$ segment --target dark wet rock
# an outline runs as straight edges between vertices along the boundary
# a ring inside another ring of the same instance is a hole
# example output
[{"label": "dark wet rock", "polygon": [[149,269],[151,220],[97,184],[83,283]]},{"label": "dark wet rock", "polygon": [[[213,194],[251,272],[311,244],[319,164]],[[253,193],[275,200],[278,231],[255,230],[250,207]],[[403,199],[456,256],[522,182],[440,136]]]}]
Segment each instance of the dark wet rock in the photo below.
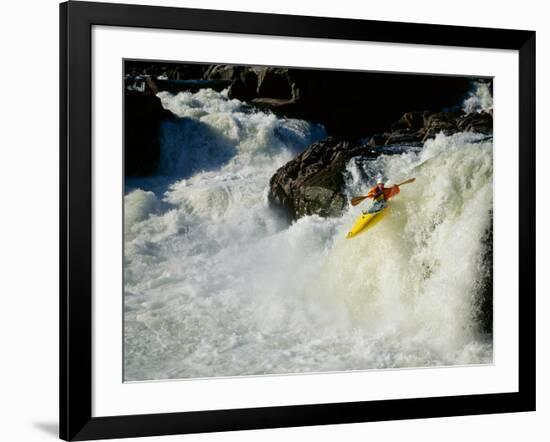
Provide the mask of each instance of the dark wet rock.
[{"label": "dark wet rock", "polygon": [[470,132],[474,132],[486,134],[492,134],[493,130],[493,118],[491,114],[484,112],[478,113],[472,113],[465,115],[457,120],[457,126],[459,131]]},{"label": "dark wet rock", "polygon": [[298,101],[298,93],[294,71],[287,68],[263,67],[244,67],[234,79],[229,92],[229,97],[247,101],[255,100],[268,103],[271,99],[276,106],[278,100],[295,103]]},{"label": "dark wet rock", "polygon": [[392,123],[390,126],[390,131],[391,133],[399,131],[407,130],[410,131],[409,127],[404,123],[400,121],[399,121]]},{"label": "dark wet rock", "polygon": [[[373,157],[396,152],[391,146],[417,146],[441,133],[448,135],[464,131],[471,131],[488,134],[492,133],[492,115],[487,113],[466,114],[461,110],[440,111],[461,101],[469,87],[469,79],[458,78],[350,72],[304,71],[295,69],[249,68],[243,70],[232,84],[229,93],[232,97],[248,101],[254,106],[272,111],[277,114],[322,122],[328,134],[337,136],[314,144],[296,158],[279,169],[270,181],[269,199],[275,205],[284,209],[293,220],[305,215],[339,216],[347,204],[343,194],[345,166],[353,156]],[[367,144],[340,140],[361,139],[370,134]]]},{"label": "dark wet rock", "polygon": [[228,94],[229,98],[235,98],[239,99],[243,101],[249,101],[253,99],[257,96],[258,81],[258,77],[257,73],[253,70],[249,69],[245,69],[238,74],[233,80]]},{"label": "dark wet rock", "polygon": [[399,120],[399,121],[404,127],[413,131],[417,131],[424,127],[424,118],[430,113],[426,111],[418,112],[408,112],[404,114]]},{"label": "dark wet rock", "polygon": [[291,72],[285,68],[264,68],[257,71],[257,93],[258,97],[263,97],[287,100],[294,99],[293,82]]},{"label": "dark wet rock", "polygon": [[312,144],[309,148],[297,157],[279,169],[270,180],[269,201],[275,205],[284,209],[291,219],[297,219],[303,216],[315,214],[322,216],[340,216],[347,203],[343,194],[344,182],[344,173],[346,165],[350,159],[356,156],[376,156],[372,149],[366,145],[361,145],[330,138],[324,141]]},{"label": "dark wet rock", "polygon": [[278,98],[256,98],[249,101],[255,107],[266,111],[270,111],[275,113],[279,115],[286,115],[292,113],[294,108],[296,107],[296,103],[291,100]]},{"label": "dark wet rock", "polygon": [[148,77],[144,79],[145,83],[145,87],[143,93],[146,95],[156,95],[159,91],[159,89],[155,80],[149,77]]},{"label": "dark wet rock", "polygon": [[434,114],[424,113],[424,127],[418,132],[424,132],[423,141],[434,137],[439,133],[443,133],[446,135],[451,135],[458,132],[475,132],[490,135],[493,131],[493,118],[491,114],[485,112],[477,113],[477,112],[466,114],[463,112],[439,112]]},{"label": "dark wet rock", "polygon": [[[343,193],[345,167],[350,159],[357,156],[375,157],[382,153],[391,154],[394,150],[389,150],[384,146],[406,145],[417,146],[427,139],[432,138],[441,133],[448,135],[464,131],[472,131],[488,134],[492,133],[492,116],[487,113],[464,114],[462,111],[433,113],[428,111],[421,112],[406,112],[395,124],[391,125],[391,132],[377,133],[371,136],[367,144],[344,141],[333,138],[313,144],[299,156],[279,169],[271,179],[269,197],[271,202],[284,209],[291,219],[296,219],[306,215],[317,214],[321,216],[339,216],[347,205]],[[271,106],[291,106],[287,100],[272,99]]]},{"label": "dark wet rock", "polygon": [[492,134],[493,128],[493,118],[491,113],[483,112],[480,113],[476,112],[466,114],[462,111],[431,112],[427,111],[420,112],[408,112],[402,115],[399,120],[389,125],[391,131],[383,135],[377,134],[372,136],[368,144],[373,147],[382,144],[389,145],[413,143],[418,143],[433,138],[440,133],[447,135],[451,135],[460,132],[474,132],[488,135]]},{"label": "dark wet rock", "polygon": [[[188,64],[136,61],[126,61],[125,72],[128,76],[137,75],[150,76],[157,89],[173,92],[209,87],[219,90],[229,86],[229,97],[244,101],[258,108],[271,111],[280,116],[299,118],[322,123],[329,135],[347,139],[358,139],[387,131],[394,133],[391,143],[417,139],[421,133],[423,139],[428,139],[440,132],[448,134],[457,132],[457,114],[450,112],[439,112],[439,110],[460,102],[470,89],[470,79],[463,77],[412,75],[370,72],[317,70],[271,67],[224,65]],[[492,127],[492,119],[472,118],[462,122],[463,129],[488,133]],[[177,82],[183,80],[198,80],[219,81],[228,83],[192,85]]]},{"label": "dark wet rock", "polygon": [[376,147],[385,145],[388,138],[389,138],[390,134],[388,133],[384,133],[382,134],[375,134],[371,137],[370,138],[367,144],[367,146],[372,147]]},{"label": "dark wet rock", "polygon": [[162,107],[160,99],[151,92],[145,93],[125,91],[124,116],[124,148],[125,176],[145,176],[153,174],[158,166],[160,155],[160,127],[162,122],[175,117],[172,113]]},{"label": "dark wet rock", "polygon": [[385,144],[388,145],[398,144],[417,143],[422,141],[424,137],[424,131],[419,131],[415,132],[409,129],[398,129],[400,130],[393,131],[386,140]]},{"label": "dark wet rock", "polygon": [[438,133],[443,133],[446,135],[451,135],[458,131],[457,122],[457,118],[464,114],[460,112],[439,112],[437,113],[424,115],[424,129],[425,131],[424,140],[435,137]]},{"label": "dark wet rock", "polygon": [[243,68],[239,66],[229,65],[209,65],[206,69],[204,74],[202,78],[209,80],[226,80],[231,81],[241,72]]},{"label": "dark wet rock", "polygon": [[308,70],[284,68],[258,67],[245,67],[234,80],[229,91],[229,97],[261,105],[279,115],[316,121],[323,124],[328,134],[348,139],[360,138],[387,130],[390,123],[397,120],[406,113],[410,114],[395,129],[409,129],[416,131],[420,123],[420,119],[416,112],[408,112],[412,109],[420,109],[435,112],[451,103],[459,102],[469,89],[469,82],[468,78],[418,75],[417,76],[382,73],[342,71]]},{"label": "dark wet rock", "polygon": [[427,113],[424,113],[424,117],[427,118],[428,124],[427,122],[428,127],[431,123],[433,125],[439,123],[443,124],[446,122],[456,125],[456,121],[462,116],[466,115],[464,111],[459,110],[457,111],[449,111],[439,112],[431,114]]}]

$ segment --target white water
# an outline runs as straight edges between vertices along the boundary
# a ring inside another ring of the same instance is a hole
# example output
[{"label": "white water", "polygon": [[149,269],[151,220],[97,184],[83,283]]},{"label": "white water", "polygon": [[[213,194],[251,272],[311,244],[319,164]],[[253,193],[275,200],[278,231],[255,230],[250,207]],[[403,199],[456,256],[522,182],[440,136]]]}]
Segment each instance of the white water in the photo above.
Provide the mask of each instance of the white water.
[{"label": "white water", "polygon": [[348,164],[348,195],[362,194],[369,186],[362,177],[365,171],[384,174],[395,182],[416,175],[416,183],[403,187],[402,193],[393,200],[390,215],[373,230],[350,241],[343,238],[362,208],[350,206],[342,218],[305,217],[289,226],[267,204],[268,181],[276,169],[315,140],[325,137],[322,129],[301,121],[284,119],[247,109],[239,102],[212,91],[203,90],[195,94],[160,94],[164,106],[186,119],[166,126],[160,177],[129,182],[125,203],[125,380],[133,380],[328,371],[377,368],[486,363],[492,360],[492,341],[477,331],[473,299],[481,267],[482,237],[489,224],[492,201],[492,142],[470,133],[429,140],[421,152],[379,157],[375,162]]},{"label": "white water", "polygon": [[464,100],[462,108],[466,113],[477,112],[487,112],[492,113],[493,109],[493,97],[489,85],[485,82],[474,82],[472,89]]}]

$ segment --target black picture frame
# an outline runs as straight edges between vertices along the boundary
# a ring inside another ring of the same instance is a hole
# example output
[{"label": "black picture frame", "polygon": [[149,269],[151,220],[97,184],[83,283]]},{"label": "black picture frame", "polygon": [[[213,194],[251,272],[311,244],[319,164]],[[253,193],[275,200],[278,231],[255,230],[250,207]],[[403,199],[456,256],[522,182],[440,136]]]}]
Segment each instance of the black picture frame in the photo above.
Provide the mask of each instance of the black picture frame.
[{"label": "black picture frame", "polygon": [[[67,440],[81,440],[284,427],[528,411],[535,411],[535,31],[529,31],[297,16],[69,1],[60,5],[60,406],[60,438]],[[519,174],[522,196],[519,200],[519,392],[353,402],[157,414],[92,417],[92,139],[91,30],[93,25],[167,29],[349,40],[515,50],[519,52]]]}]

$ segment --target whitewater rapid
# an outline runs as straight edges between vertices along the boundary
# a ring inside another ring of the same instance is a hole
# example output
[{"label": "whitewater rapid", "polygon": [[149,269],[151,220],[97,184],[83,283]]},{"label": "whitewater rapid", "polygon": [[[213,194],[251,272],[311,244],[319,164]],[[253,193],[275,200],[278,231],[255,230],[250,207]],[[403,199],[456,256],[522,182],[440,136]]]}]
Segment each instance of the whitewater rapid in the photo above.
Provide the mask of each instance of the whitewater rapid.
[{"label": "whitewater rapid", "polygon": [[290,225],[267,202],[268,181],[276,170],[313,142],[327,137],[322,127],[304,121],[286,119],[256,110],[211,89],[195,93],[159,94],[163,105],[182,119],[164,124],[159,172],[156,177],[127,180],[125,197],[124,380],[138,380],[332,371],[486,363],[492,362],[492,339],[479,331],[475,299],[483,267],[483,238],[491,222],[492,194],[492,139],[476,134],[439,135],[419,149],[406,149],[401,154],[380,156],[374,161],[351,160],[346,169],[346,190],[349,196],[363,194],[371,184],[364,177],[382,175],[395,182],[415,175],[416,183],[406,186],[392,202],[390,215],[369,233],[347,241],[345,235],[362,208],[349,206],[341,218],[304,217]]}]

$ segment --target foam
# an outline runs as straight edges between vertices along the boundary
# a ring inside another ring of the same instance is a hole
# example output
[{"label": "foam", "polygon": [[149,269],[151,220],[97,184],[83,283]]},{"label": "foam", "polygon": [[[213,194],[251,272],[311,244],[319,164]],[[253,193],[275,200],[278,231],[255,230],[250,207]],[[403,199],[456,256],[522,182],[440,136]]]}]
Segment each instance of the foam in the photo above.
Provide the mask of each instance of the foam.
[{"label": "foam", "polygon": [[[391,215],[370,232],[348,241],[343,237],[363,207],[348,207],[342,218],[305,217],[289,226],[267,203],[268,182],[276,169],[325,133],[319,126],[255,111],[221,93],[205,90],[195,93],[161,94],[163,105],[184,118],[207,128],[204,138],[200,131],[182,138],[168,127],[163,148],[165,163],[161,170],[170,186],[151,180],[133,181],[134,190],[126,195],[125,246],[125,379],[132,380],[306,372],[484,363],[492,360],[491,338],[480,334],[475,319],[475,284],[482,270],[482,239],[490,221],[492,202],[492,140],[475,134],[439,135],[421,150],[382,156],[372,162],[349,162],[346,189],[349,196],[364,193],[370,184],[363,177],[381,174],[396,182],[414,175],[418,179],[392,201]],[[228,144],[211,142],[212,135]]]}]

